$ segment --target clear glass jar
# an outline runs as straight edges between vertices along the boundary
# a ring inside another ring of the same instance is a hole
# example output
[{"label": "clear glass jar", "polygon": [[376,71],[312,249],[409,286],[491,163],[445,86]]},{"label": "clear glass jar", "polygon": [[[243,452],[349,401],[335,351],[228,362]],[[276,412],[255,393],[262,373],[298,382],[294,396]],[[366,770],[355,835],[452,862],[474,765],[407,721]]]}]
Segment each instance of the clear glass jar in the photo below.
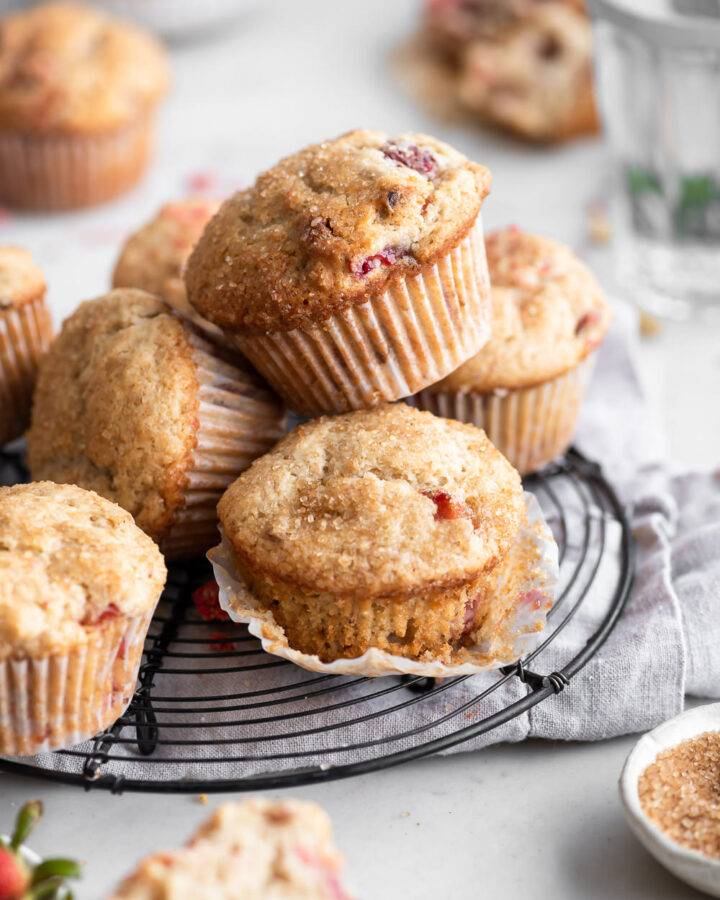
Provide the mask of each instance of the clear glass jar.
[{"label": "clear glass jar", "polygon": [[614,169],[613,212],[614,244],[620,284],[648,310],[663,316],[684,317],[698,307],[720,310],[720,0],[589,0],[594,19],[598,92]]}]

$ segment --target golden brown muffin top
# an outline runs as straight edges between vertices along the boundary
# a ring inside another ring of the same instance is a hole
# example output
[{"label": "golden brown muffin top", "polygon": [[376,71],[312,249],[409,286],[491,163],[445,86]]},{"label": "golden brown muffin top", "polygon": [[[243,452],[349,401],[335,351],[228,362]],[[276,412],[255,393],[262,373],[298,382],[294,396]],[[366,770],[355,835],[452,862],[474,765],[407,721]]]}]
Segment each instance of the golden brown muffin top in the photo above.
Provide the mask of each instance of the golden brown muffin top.
[{"label": "golden brown muffin top", "polygon": [[107,618],[138,616],[154,608],[165,583],[166,567],[156,544],[137,527],[128,512],[94,493],[75,486],[42,482],[0,488],[0,658],[49,655],[92,640],[93,630]]},{"label": "golden brown muffin top", "polygon": [[559,376],[572,369],[600,344],[609,326],[612,315],[595,278],[569,247],[547,238],[521,232],[514,227],[488,235],[486,242],[488,265],[491,279],[493,312],[491,338],[481,351],[444,379],[426,389],[435,392],[472,390],[481,392],[529,387]]},{"label": "golden brown muffin top", "polygon": [[479,429],[398,404],[321,419],[299,426],[263,457],[258,460],[227,490],[218,507],[219,518],[234,549],[252,568],[307,589],[352,596],[374,597],[400,596],[470,581],[499,561],[515,540],[525,509],[519,475]]},{"label": "golden brown muffin top", "polygon": [[136,26],[108,16],[90,6],[67,2],[50,2],[8,15],[0,23],[0,130],[30,132],[94,133],[115,129],[142,115],[161,98],[167,87],[168,76],[165,52],[156,39]]},{"label": "golden brown muffin top", "polygon": [[26,249],[10,246],[0,246],[0,310],[19,307],[38,298],[44,294],[46,287],[45,279],[43,273],[33,262],[30,254]]},{"label": "golden brown muffin top", "polygon": [[28,436],[28,459],[33,478],[76,483],[113,500],[132,513],[140,527],[156,539],[162,536],[181,502],[198,428],[198,385],[189,330],[161,300],[134,289],[117,289],[99,298],[84,303],[64,322],[61,332],[41,364],[34,400],[32,424]]},{"label": "golden brown muffin top", "polygon": [[218,203],[200,198],[189,198],[165,204],[153,219],[129,237],[122,249],[113,274],[113,287],[133,287],[155,294],[183,313],[189,313],[182,273],[188,257],[201,235],[206,224],[218,209]]},{"label": "golden brown muffin top", "polygon": [[393,137],[378,131],[358,130],[299,151],[259,176],[254,186],[230,197],[207,226],[187,265],[186,280],[190,302],[202,316],[229,330],[251,334],[290,330],[304,323],[322,321],[336,311],[384,290],[390,278],[412,276],[456,244],[474,223],[490,184],[489,172],[439,140],[422,134],[404,134]]},{"label": "golden brown muffin top", "polygon": [[123,882],[108,900],[176,900],[181,897],[211,897],[215,900],[232,900],[241,896],[245,900],[300,900],[352,900],[341,886],[338,879],[341,862],[340,854],[333,848],[331,825],[325,812],[317,805],[292,799],[272,802],[260,797],[240,803],[226,803],[219,807],[209,820],[202,825],[188,844],[180,850],[159,853],[149,857]]}]

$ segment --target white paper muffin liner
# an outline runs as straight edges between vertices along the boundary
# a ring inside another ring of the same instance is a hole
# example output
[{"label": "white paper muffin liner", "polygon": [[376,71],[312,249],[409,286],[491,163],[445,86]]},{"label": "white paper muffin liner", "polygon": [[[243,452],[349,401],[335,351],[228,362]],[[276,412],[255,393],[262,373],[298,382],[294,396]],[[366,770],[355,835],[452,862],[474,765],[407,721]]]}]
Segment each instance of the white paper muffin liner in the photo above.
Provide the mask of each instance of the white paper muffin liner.
[{"label": "white paper muffin liner", "polygon": [[490,337],[490,292],[481,216],[458,245],[418,275],[392,281],[384,293],[333,314],[323,322],[289,331],[256,336],[228,335],[294,411],[309,416],[367,408],[406,397],[443,378],[477,352]]},{"label": "white paper muffin liner", "polygon": [[59,210],[80,208],[109,201],[133,187],[140,178],[147,165],[153,143],[153,115],[144,115],[138,121],[106,133],[81,135],[39,135],[0,131],[0,202],[11,207],[40,210]]},{"label": "white paper muffin liner", "polygon": [[408,399],[409,404],[437,415],[473,424],[484,429],[489,439],[523,475],[541,468],[567,449],[574,433],[581,405],[591,376],[596,353],[592,353],[575,368],[565,374],[532,387],[515,390],[500,390],[484,393],[470,391],[448,392],[425,390]]},{"label": "white paper muffin liner", "polygon": [[161,549],[171,559],[200,556],[216,542],[218,533],[217,504],[224,491],[254,459],[268,451],[286,432],[286,417],[284,408],[276,396],[262,384],[254,373],[230,362],[218,355],[218,348],[193,331],[190,335],[199,389],[199,402],[197,444],[192,454],[186,477],[183,504],[174,514],[171,526],[160,542]]},{"label": "white paper muffin liner", "polygon": [[20,306],[0,310],[0,446],[21,435],[29,424],[32,396],[40,360],[49,346],[53,335],[52,321],[43,295]]},{"label": "white paper muffin liner", "polygon": [[6,659],[0,662],[0,756],[22,756],[60,749],[83,742],[111,726],[125,711],[134,693],[144,642],[154,612],[152,608],[140,616],[119,618],[94,628],[94,640],[72,648],[65,654],[58,654],[43,658]]},{"label": "white paper muffin liner", "polygon": [[247,624],[249,632],[260,640],[265,651],[313,672],[375,677],[396,674],[407,674],[432,677],[452,677],[489,671],[511,663],[535,647],[556,594],[559,577],[558,549],[535,496],[526,492],[527,520],[511,550],[493,572],[492,592],[494,599],[489,613],[475,637],[476,643],[456,650],[451,665],[435,660],[414,660],[372,648],[359,657],[324,663],[315,655],[305,654],[289,646],[284,630],[276,621],[272,612],[261,605],[235,571],[230,543],[224,533],[220,544],[208,553],[219,589],[219,604],[233,621]]}]

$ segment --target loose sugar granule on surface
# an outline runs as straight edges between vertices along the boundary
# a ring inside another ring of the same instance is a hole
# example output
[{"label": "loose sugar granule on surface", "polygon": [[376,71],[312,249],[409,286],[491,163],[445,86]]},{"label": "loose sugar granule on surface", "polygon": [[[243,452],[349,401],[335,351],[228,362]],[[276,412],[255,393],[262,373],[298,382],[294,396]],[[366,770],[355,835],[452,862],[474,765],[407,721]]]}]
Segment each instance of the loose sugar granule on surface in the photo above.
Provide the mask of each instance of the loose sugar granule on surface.
[{"label": "loose sugar granule on surface", "polygon": [[720,860],[720,732],[709,731],[658,754],[654,762],[644,770],[639,779],[638,788],[641,805],[647,816],[669,837],[682,846]]}]

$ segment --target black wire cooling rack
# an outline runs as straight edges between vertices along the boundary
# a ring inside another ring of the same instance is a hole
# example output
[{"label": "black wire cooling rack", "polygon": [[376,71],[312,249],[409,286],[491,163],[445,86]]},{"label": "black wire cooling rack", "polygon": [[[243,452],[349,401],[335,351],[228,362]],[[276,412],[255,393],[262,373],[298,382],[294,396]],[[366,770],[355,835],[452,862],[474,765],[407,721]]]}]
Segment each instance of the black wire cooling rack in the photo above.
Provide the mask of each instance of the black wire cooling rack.
[{"label": "black wire cooling rack", "polygon": [[[556,463],[524,482],[536,494],[559,543],[561,569],[560,591],[537,648],[517,663],[493,673],[440,680],[412,676],[375,678],[314,675],[267,654],[243,626],[201,620],[191,598],[194,591],[213,577],[206,561],[171,568],[169,580],[147,638],[136,693],[126,713],[112,728],[80,746],[22,761],[0,759],[0,770],[113,791],[204,792],[273,789],[345,777],[394,765],[451,748],[506,725],[537,704],[559,693],[595,654],[615,626],[629,594],[634,572],[634,551],[630,528],[621,504],[597,465],[572,449]],[[0,452],[0,484],[27,480],[21,454]],[[592,606],[595,628],[577,646],[566,646],[579,610],[588,615]],[[597,597],[602,567],[602,597]],[[559,645],[565,655],[558,665]]]}]

